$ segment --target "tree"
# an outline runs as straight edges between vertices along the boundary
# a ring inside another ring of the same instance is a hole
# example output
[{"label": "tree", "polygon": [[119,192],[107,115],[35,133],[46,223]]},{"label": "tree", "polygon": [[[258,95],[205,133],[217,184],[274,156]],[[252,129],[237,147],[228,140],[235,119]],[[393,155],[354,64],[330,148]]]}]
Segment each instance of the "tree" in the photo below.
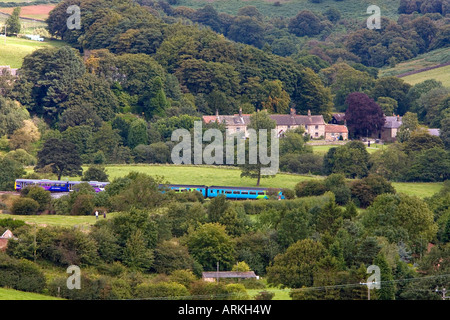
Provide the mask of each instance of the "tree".
[{"label": "tree", "polygon": [[223,270],[229,270],[234,263],[234,244],[231,238],[227,234],[224,226],[217,223],[207,223],[199,226],[196,230],[192,230],[187,236],[186,240],[186,244],[190,252],[196,261],[197,261],[203,266],[204,270],[217,270],[217,261],[222,269]]},{"label": "tree", "polygon": [[348,95],[346,101],[348,107],[345,114],[345,119],[351,135],[355,137],[369,137],[375,134],[379,134],[380,131],[385,122],[385,118],[383,112],[378,104],[364,93],[355,92]]},{"label": "tree", "polygon": [[123,259],[124,264],[131,268],[132,270],[143,271],[150,269],[152,265],[154,258],[153,251],[148,248],[143,238],[143,233],[140,229],[136,229],[130,236],[126,243],[123,253]]},{"label": "tree", "polygon": [[441,124],[440,137],[442,140],[446,149],[449,150],[450,150],[450,114],[441,120]]},{"label": "tree", "polygon": [[[372,204],[362,216],[362,221],[367,230],[380,236],[384,236],[391,242],[396,243],[401,240],[410,245],[415,245],[420,241],[431,241],[436,235],[438,229],[433,217],[433,212],[430,210],[425,202],[417,197],[411,196],[404,194],[382,194],[376,198]],[[415,248],[416,253],[420,252],[419,248]]]},{"label": "tree", "polygon": [[15,7],[11,15],[6,21],[6,29],[8,33],[15,34],[19,34],[21,30],[21,26],[20,17],[21,7]]},{"label": "tree", "polygon": [[365,208],[369,206],[374,200],[378,195],[385,193],[396,193],[395,188],[383,177],[372,174],[362,179],[354,181],[351,186],[352,197],[356,200],[360,207]]},{"label": "tree", "polygon": [[237,16],[231,25],[228,30],[227,37],[235,41],[255,46],[255,47],[260,48],[264,45],[264,25],[259,21],[255,18],[247,16]]},{"label": "tree", "polygon": [[9,141],[11,149],[15,150],[18,149],[23,149],[27,151],[30,151],[32,144],[36,142],[40,139],[41,135],[36,125],[30,120],[23,120],[23,127],[16,130],[14,132],[11,136]]},{"label": "tree", "polygon": [[304,239],[297,242],[288,247],[285,253],[277,255],[274,259],[273,264],[267,268],[267,279],[269,284],[276,285],[282,285],[283,287],[294,288],[299,288],[312,286],[316,272],[318,268],[318,263],[321,258],[325,256],[326,250],[320,242],[317,242],[310,239]]},{"label": "tree", "polygon": [[335,148],[331,148],[327,153],[324,159],[324,170],[325,174],[338,173],[344,174],[348,178],[361,178],[367,176],[370,167],[369,154],[364,144],[360,141],[351,141],[345,145]]},{"label": "tree", "polygon": [[83,174],[82,181],[95,181],[108,182],[108,175],[107,175],[105,167],[101,166],[90,166]]},{"label": "tree", "polygon": [[450,153],[440,147],[435,147],[430,149],[426,149],[416,154],[406,175],[406,179],[409,181],[418,181],[433,182],[444,181],[450,178]]},{"label": "tree", "polygon": [[372,263],[380,268],[381,283],[382,281],[381,286],[379,290],[375,290],[377,298],[380,300],[395,300],[395,293],[396,289],[393,276],[392,271],[386,260],[386,259],[382,253],[379,253]]},{"label": "tree", "polygon": [[402,118],[402,124],[399,128],[397,134],[397,138],[399,142],[404,142],[408,140],[411,134],[411,132],[415,131],[419,126],[419,123],[418,118],[416,113],[408,112],[406,112],[404,116]]},{"label": "tree", "polygon": [[308,10],[301,10],[297,15],[297,16],[291,19],[288,26],[289,31],[297,36],[301,37],[306,36],[313,36],[319,34],[323,30],[324,26],[320,20],[315,14]]},{"label": "tree", "polygon": [[[256,131],[256,135],[258,136],[258,144],[257,142],[258,155],[261,154],[260,149],[262,144],[259,138],[260,130],[267,130],[267,139],[266,143],[267,149],[265,151],[268,156],[271,149],[271,144],[275,142],[271,140],[271,130],[276,128],[276,122],[269,117],[267,111],[261,111],[253,114],[250,118],[250,124],[248,125],[248,129],[252,129]],[[263,168],[268,166],[261,163],[261,157],[259,155],[256,159],[257,163],[253,164],[247,163],[241,166],[241,177],[248,177],[257,179],[256,185],[259,186],[261,177],[267,177],[261,174]],[[248,141],[246,139],[246,151],[247,155],[251,154],[250,153]],[[249,162],[250,157],[246,156],[246,162]],[[273,160],[273,154],[272,157]]]},{"label": "tree", "polygon": [[[78,52],[74,49],[67,46],[58,48],[48,47],[37,50],[25,57],[21,69],[21,76],[24,81],[32,83],[31,92],[32,101],[28,107],[35,114],[42,115],[47,119],[53,122],[57,120],[58,116],[64,111],[64,103],[68,97],[72,87],[80,77],[85,74],[85,66]],[[22,98],[19,95],[18,100]]]},{"label": "tree", "polygon": [[58,180],[61,180],[62,175],[70,175],[72,176],[81,175],[82,171],[81,165],[82,163],[75,145],[72,143],[62,139],[53,139],[53,138],[46,141],[42,149],[37,154],[38,161],[35,169],[41,169],[47,166],[51,167],[53,173],[57,175]]},{"label": "tree", "polygon": [[128,132],[128,134],[127,145],[132,149],[139,145],[140,144],[144,144],[145,146],[148,142],[147,127],[147,123],[145,120],[141,119],[135,119],[130,125]]}]

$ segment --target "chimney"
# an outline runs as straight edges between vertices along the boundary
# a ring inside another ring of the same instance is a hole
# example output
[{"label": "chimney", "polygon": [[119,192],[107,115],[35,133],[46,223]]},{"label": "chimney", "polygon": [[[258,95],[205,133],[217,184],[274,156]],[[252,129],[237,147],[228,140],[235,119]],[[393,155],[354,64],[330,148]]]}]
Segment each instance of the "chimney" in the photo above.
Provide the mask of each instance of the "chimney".
[{"label": "chimney", "polygon": [[240,108],[239,111],[239,116],[242,117],[242,108]]},{"label": "chimney", "polygon": [[397,121],[399,121],[399,117],[400,118],[398,114],[397,116]]},{"label": "chimney", "polygon": [[311,112],[312,111],[308,110],[308,116],[311,116]]},{"label": "chimney", "polygon": [[296,115],[296,111],[295,108],[291,108],[290,110],[290,114],[291,116],[295,116]]},{"label": "chimney", "polygon": [[216,110],[216,122],[220,122],[219,117],[219,112],[217,108]]}]

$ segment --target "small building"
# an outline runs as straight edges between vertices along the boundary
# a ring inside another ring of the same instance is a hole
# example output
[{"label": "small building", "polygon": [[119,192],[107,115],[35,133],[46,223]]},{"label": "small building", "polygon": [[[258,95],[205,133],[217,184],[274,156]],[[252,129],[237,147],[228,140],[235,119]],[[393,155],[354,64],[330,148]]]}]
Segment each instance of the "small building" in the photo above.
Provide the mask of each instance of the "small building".
[{"label": "small building", "polygon": [[9,230],[6,230],[0,237],[0,251],[5,251],[7,247],[8,240],[14,238],[14,237],[13,233]]},{"label": "small building", "polygon": [[331,141],[342,140],[348,140],[348,130],[347,126],[343,125],[331,124],[327,124],[325,127],[325,140]]},{"label": "small building", "polygon": [[0,76],[7,75],[17,76],[17,72],[18,68],[12,68],[8,65],[3,65],[1,66],[0,67]]},{"label": "small building", "polygon": [[332,115],[332,120],[331,118],[330,124],[336,124],[343,125],[345,121],[345,113],[336,113]]},{"label": "small building", "polygon": [[428,131],[429,134],[435,136],[440,136],[440,129],[436,128],[429,128]]},{"label": "small building", "polygon": [[253,272],[255,271],[213,271],[209,272],[202,272],[202,278],[204,281],[211,282],[217,281],[217,279],[222,279],[233,278],[241,280],[242,279],[254,279],[258,280],[260,278]]},{"label": "small building", "polygon": [[396,140],[397,131],[402,124],[402,119],[403,118],[398,115],[396,116],[386,116],[385,119],[385,123],[381,129],[381,134],[379,138],[380,138],[384,141],[388,142],[392,142]]}]

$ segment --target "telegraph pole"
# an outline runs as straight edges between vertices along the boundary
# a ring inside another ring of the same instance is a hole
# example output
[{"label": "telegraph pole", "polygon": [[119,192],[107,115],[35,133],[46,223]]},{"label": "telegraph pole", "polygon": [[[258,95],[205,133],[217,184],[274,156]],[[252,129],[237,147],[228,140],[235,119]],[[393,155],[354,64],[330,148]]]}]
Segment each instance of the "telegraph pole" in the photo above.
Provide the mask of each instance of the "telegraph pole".
[{"label": "telegraph pole", "polygon": [[442,293],[442,300],[450,299],[450,296],[446,296],[446,289],[444,286],[441,291],[440,289],[439,291],[439,287],[437,286],[435,290],[436,293]]}]

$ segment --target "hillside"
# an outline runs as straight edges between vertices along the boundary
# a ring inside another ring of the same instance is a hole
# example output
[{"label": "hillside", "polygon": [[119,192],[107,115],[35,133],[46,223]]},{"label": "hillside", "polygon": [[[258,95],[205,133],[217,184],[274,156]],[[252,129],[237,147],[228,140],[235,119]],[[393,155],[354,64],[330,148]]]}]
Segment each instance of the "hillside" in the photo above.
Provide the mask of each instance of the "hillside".
[{"label": "hillside", "polygon": [[[371,0],[347,0],[343,1],[325,0],[320,3],[314,3],[309,0],[237,0],[233,1],[221,0],[179,0],[176,6],[184,6],[196,9],[200,8],[208,4],[212,5],[217,11],[235,15],[239,9],[245,6],[255,6],[264,16],[273,17],[292,17],[302,10],[307,10],[322,13],[331,8],[335,8],[340,11],[343,17],[351,19],[365,20],[369,15],[365,12],[369,6],[375,4],[380,7],[383,16],[393,19],[398,17],[397,9],[401,0],[380,0],[375,3]],[[275,5],[277,1],[281,5]]]}]

